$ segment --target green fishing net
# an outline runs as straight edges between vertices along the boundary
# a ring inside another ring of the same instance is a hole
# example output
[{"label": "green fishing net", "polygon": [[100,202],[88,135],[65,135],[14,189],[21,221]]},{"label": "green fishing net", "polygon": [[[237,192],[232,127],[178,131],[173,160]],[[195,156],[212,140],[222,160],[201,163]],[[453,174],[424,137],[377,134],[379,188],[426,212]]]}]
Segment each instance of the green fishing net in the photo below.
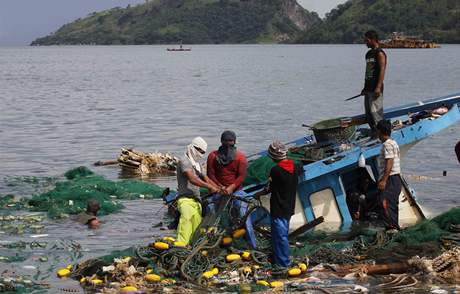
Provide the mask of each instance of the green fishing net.
[{"label": "green fishing net", "polygon": [[414,226],[402,230],[394,235],[390,236],[380,229],[376,228],[370,228],[356,227],[349,232],[343,233],[328,234],[323,232],[309,232],[296,240],[303,243],[303,246],[291,248],[291,255],[296,256],[309,256],[313,263],[325,262],[342,264],[357,262],[349,257],[362,255],[381,263],[404,261],[415,255],[430,257],[434,257],[440,254],[444,248],[460,245],[460,208],[456,207],[430,220],[426,220]]},{"label": "green fishing net", "polygon": [[270,173],[271,168],[276,165],[273,160],[267,156],[263,156],[253,161],[248,165],[244,185],[248,185],[260,183],[263,183],[267,181]]},{"label": "green fishing net", "polygon": [[101,204],[100,215],[106,215],[118,211],[124,207],[118,200],[149,199],[160,198],[164,189],[151,183],[132,180],[114,181],[108,180],[101,176],[97,175],[85,167],[79,167],[69,171],[65,174],[67,181],[57,182],[53,190],[34,196],[28,201],[29,209],[33,211],[40,211],[47,212],[49,217],[54,218],[63,217],[70,214],[78,214],[86,209],[87,201],[91,199],[97,200]]},{"label": "green fishing net", "polygon": [[[275,166],[276,164],[270,157],[266,156],[262,156],[255,160],[250,162],[247,168],[246,177],[244,183],[245,186],[253,184],[257,184],[264,183],[268,180],[271,168]],[[295,166],[301,166],[302,164],[298,155],[294,153],[288,152],[288,158],[294,160]]]}]

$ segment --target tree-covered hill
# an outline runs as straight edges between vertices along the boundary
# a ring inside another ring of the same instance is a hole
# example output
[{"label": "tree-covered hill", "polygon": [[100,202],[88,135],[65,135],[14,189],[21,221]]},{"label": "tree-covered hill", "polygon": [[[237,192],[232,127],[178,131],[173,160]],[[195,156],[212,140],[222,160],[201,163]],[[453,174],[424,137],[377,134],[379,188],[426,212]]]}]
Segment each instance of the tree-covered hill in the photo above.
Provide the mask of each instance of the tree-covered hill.
[{"label": "tree-covered hill", "polygon": [[297,39],[314,24],[321,20],[316,13],[311,13],[302,8],[295,0],[148,0],[145,4],[123,8],[117,8],[91,14],[87,17],[65,25],[51,35],[33,41],[31,45],[88,44],[162,44],[183,42],[196,44],[203,43],[211,44],[228,43],[256,43],[267,42],[271,43],[290,42]]},{"label": "tree-covered hill", "polygon": [[362,42],[364,32],[370,29],[376,29],[382,37],[386,37],[393,32],[403,32],[407,35],[412,35],[442,43],[460,43],[460,0],[350,0],[334,9],[319,23],[313,28],[305,33],[297,42],[302,43],[356,43]]}]

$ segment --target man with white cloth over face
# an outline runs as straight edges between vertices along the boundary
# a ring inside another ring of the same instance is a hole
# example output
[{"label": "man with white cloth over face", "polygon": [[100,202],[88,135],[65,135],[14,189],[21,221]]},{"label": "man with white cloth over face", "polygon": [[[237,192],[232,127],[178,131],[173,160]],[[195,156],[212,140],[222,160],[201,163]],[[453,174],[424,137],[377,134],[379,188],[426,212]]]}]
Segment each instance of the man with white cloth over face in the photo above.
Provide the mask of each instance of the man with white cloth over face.
[{"label": "man with white cloth over face", "polygon": [[204,169],[199,162],[205,155],[207,148],[207,144],[202,137],[195,137],[187,147],[185,154],[179,161],[177,168],[178,196],[177,206],[180,216],[177,231],[177,240],[188,244],[193,234],[200,224],[202,219],[202,211],[200,193],[200,188],[204,188],[208,189],[210,193],[215,193],[219,191],[219,187],[203,173]]},{"label": "man with white cloth over face", "polygon": [[[237,150],[236,143],[236,134],[232,131],[228,130],[221,133],[221,145],[217,150],[210,153],[207,162],[207,174],[210,179],[222,188],[223,195],[234,195],[243,198],[248,195],[242,190],[243,182],[246,176],[247,161],[245,156],[241,151]],[[249,216],[246,222],[246,239],[251,247],[254,249],[256,248],[256,240],[252,225],[252,220]],[[247,211],[247,203],[239,200],[234,200],[233,204],[238,210],[240,216],[244,216]],[[208,207],[209,213],[215,213],[215,205],[211,203]],[[209,199],[213,202],[219,202],[221,195],[217,195]]]}]

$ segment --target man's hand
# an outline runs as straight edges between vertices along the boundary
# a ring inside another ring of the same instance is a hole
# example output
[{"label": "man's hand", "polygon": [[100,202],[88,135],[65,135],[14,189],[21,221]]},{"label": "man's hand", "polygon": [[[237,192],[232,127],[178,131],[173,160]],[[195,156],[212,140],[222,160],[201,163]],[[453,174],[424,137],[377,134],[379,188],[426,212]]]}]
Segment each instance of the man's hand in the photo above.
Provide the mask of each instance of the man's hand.
[{"label": "man's hand", "polygon": [[208,189],[211,195],[212,194],[219,193],[220,190],[216,187],[212,186],[208,188]]},{"label": "man's hand", "polygon": [[231,195],[233,193],[233,189],[231,185],[229,186],[228,186],[224,188],[224,194],[227,195]]},{"label": "man's hand", "polygon": [[226,195],[226,191],[224,186],[221,186],[219,189],[219,191],[217,193],[221,195]]},{"label": "man's hand", "polygon": [[361,95],[365,95],[366,92],[364,88],[363,88],[361,92]]},{"label": "man's hand", "polygon": [[386,180],[383,180],[383,179],[379,181],[378,184],[378,190],[383,191],[385,190],[386,186]]},{"label": "man's hand", "polygon": [[381,87],[376,87],[375,91],[374,89],[374,94],[375,98],[377,98],[381,96]]}]

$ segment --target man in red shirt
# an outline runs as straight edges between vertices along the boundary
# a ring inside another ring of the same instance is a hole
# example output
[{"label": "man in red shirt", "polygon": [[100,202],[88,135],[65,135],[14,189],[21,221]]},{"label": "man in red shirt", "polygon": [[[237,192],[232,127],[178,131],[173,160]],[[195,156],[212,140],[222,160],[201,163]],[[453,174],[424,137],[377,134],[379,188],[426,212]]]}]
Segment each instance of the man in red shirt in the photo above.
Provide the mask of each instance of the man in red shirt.
[{"label": "man in red shirt", "polygon": [[225,131],[221,136],[221,141],[222,145],[216,150],[210,153],[207,160],[207,174],[209,178],[222,187],[224,187],[227,195],[229,195],[242,188],[243,182],[246,176],[246,171],[247,163],[245,155],[235,147],[236,140],[236,136],[234,132],[230,131]]},{"label": "man in red shirt", "polygon": [[[236,134],[232,131],[224,131],[221,136],[221,145],[218,150],[216,150],[210,153],[207,160],[207,176],[224,190],[224,195],[230,195],[232,194],[244,198],[246,195],[242,189],[242,185],[246,175],[247,162],[246,157],[241,151],[237,150],[236,143]],[[255,236],[253,230],[250,216],[246,222],[246,238],[252,247],[255,248],[256,244]],[[240,201],[236,201],[232,204],[239,209],[240,216],[243,216],[247,210],[247,203]],[[214,205],[211,204],[208,208],[211,213],[215,213]],[[219,195],[210,200],[214,202],[218,202],[221,196]]]}]

